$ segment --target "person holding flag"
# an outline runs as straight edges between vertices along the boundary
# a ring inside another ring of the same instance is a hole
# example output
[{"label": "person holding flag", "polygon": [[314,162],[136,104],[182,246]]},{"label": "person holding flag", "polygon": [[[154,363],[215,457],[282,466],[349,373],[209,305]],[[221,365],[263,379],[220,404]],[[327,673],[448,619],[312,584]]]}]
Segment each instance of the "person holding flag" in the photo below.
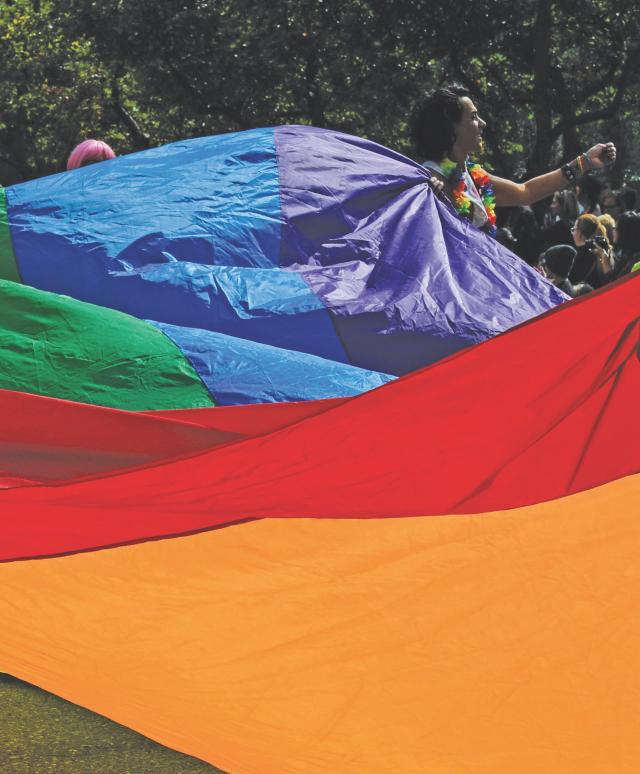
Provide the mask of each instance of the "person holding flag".
[{"label": "person holding flag", "polygon": [[569,185],[588,172],[602,168],[616,162],[616,148],[612,142],[599,143],[559,168],[521,183],[498,177],[487,172],[475,161],[474,156],[481,150],[483,131],[487,124],[481,117],[467,90],[457,85],[439,88],[427,95],[415,112],[411,134],[415,147],[425,166],[432,174],[431,183],[437,193],[444,193],[459,215],[469,220],[476,226],[494,235],[496,230],[495,206],[528,206],[547,197]]}]

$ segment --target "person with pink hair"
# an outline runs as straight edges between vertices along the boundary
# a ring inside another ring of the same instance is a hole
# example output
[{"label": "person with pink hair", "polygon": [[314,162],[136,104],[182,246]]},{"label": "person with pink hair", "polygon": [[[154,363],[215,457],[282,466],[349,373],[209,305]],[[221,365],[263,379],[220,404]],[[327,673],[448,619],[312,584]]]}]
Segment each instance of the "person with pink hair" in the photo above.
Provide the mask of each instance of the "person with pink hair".
[{"label": "person with pink hair", "polygon": [[66,166],[67,170],[71,170],[86,166],[90,164],[115,158],[115,154],[111,147],[106,143],[102,141],[93,139],[86,139],[75,147],[69,156]]}]

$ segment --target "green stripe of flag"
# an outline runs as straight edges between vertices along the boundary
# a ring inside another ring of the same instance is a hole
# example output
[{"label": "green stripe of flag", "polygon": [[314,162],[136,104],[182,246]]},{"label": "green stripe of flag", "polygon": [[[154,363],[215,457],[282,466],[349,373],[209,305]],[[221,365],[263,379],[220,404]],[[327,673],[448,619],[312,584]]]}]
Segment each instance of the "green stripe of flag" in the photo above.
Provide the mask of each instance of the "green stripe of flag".
[{"label": "green stripe of flag", "polygon": [[81,402],[132,410],[143,410],[215,406],[213,399],[193,367],[174,343],[152,325],[126,314],[0,279],[0,388],[45,395]]}]

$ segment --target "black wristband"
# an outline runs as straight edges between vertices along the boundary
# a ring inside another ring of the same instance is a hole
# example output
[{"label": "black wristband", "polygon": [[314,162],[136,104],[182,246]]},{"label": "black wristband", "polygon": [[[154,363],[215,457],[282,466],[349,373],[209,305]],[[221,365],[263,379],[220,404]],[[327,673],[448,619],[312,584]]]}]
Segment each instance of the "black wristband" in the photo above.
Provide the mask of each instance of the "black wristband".
[{"label": "black wristband", "polygon": [[570,163],[562,165],[561,169],[565,176],[569,182],[574,182],[576,179],[576,174]]}]

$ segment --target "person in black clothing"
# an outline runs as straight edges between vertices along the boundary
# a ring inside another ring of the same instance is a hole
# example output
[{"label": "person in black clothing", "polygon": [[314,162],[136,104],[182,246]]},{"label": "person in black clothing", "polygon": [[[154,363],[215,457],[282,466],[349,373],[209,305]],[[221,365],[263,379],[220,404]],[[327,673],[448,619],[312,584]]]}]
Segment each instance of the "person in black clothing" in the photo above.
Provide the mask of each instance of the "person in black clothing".
[{"label": "person in black clothing", "polygon": [[607,189],[603,193],[600,200],[600,206],[603,214],[608,214],[616,221],[625,210],[628,209],[625,205],[623,194],[619,191]]},{"label": "person in black clothing", "polygon": [[563,190],[554,192],[550,205],[549,211],[545,217],[544,227],[541,233],[542,250],[554,245],[567,245],[573,243],[572,227],[579,214],[578,200],[574,192],[570,190]]},{"label": "person in black clothing", "polygon": [[529,265],[534,266],[537,262],[543,247],[540,228],[531,207],[516,206],[501,208],[500,215],[501,226],[496,235],[496,239],[509,248]]},{"label": "person in black clothing", "polygon": [[569,275],[569,281],[573,284],[586,282],[595,288],[599,288],[613,279],[615,266],[612,248],[607,238],[605,229],[596,216],[589,214],[583,214],[576,221],[573,228],[573,239],[577,249],[575,260]]},{"label": "person in black clothing", "polygon": [[597,215],[601,214],[599,202],[602,186],[600,182],[595,178],[588,175],[585,175],[576,182],[576,192],[581,210],[582,214],[592,214]]},{"label": "person in black clothing", "polygon": [[635,211],[637,207],[637,191],[633,188],[626,186],[625,187],[622,192],[622,196],[624,204],[623,211]]},{"label": "person in black clothing", "polygon": [[633,270],[634,265],[640,261],[640,212],[625,212],[620,217],[617,222],[614,232],[614,243],[617,257],[615,269],[615,278],[622,276]]},{"label": "person in black clothing", "polygon": [[591,291],[593,288],[587,283],[572,284],[568,278],[576,258],[577,250],[569,245],[556,245],[549,248],[541,255],[539,264],[547,278],[557,287],[573,298]]}]

